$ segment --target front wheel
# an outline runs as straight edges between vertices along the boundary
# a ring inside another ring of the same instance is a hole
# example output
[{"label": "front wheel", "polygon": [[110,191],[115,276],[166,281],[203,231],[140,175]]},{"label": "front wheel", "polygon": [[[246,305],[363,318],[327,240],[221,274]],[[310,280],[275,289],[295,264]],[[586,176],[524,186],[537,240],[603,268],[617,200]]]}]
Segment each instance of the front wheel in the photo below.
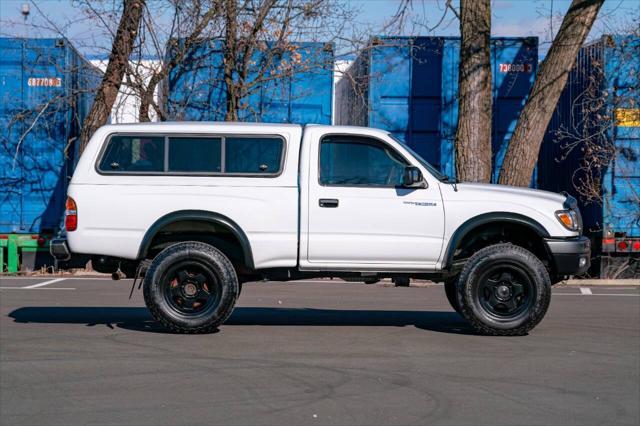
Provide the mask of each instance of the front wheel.
[{"label": "front wheel", "polygon": [[461,314],[461,310],[459,301],[458,296],[457,288],[458,276],[453,277],[448,277],[444,282],[445,292],[447,299],[454,310],[459,314]]},{"label": "front wheel", "polygon": [[238,281],[234,267],[225,255],[210,245],[198,242],[185,242],[170,246],[157,255],[145,275],[143,292],[146,305],[154,317],[166,327],[175,332],[182,333],[203,333],[213,331],[228,318],[233,309],[239,293]]},{"label": "front wheel", "polygon": [[535,255],[524,248],[510,244],[497,244],[479,250],[467,261],[461,273],[456,286],[461,313],[477,331],[491,335],[523,335],[532,329],[542,320],[549,306],[551,294],[551,284],[547,269]]}]

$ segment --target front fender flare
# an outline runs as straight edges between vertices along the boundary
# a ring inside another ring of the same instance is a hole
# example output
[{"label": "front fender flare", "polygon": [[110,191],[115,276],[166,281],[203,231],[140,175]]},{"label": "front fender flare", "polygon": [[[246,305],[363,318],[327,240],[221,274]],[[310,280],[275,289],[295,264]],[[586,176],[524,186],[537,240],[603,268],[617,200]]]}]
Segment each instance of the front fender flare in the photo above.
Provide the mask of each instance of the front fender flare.
[{"label": "front fender flare", "polygon": [[443,258],[443,263],[442,268],[447,269],[452,265],[454,253],[462,240],[471,232],[478,227],[492,222],[513,223],[526,226],[533,230],[538,235],[543,238],[550,237],[549,233],[540,223],[533,219],[522,214],[507,212],[491,212],[472,217],[459,226],[449,240]]}]

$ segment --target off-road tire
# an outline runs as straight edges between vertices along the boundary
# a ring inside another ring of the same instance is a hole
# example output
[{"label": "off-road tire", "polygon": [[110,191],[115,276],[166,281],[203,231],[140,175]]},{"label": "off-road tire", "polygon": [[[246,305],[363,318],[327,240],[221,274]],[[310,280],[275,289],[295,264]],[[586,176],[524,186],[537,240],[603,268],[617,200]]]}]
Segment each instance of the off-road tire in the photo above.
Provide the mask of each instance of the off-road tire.
[{"label": "off-road tire", "polygon": [[[551,296],[551,284],[548,272],[542,262],[532,253],[522,247],[511,244],[497,244],[482,249],[475,253],[466,263],[459,277],[456,287],[462,315],[476,330],[483,334],[501,336],[525,335],[541,321],[547,311]],[[525,274],[529,282],[531,298],[523,311],[512,318],[498,318],[483,308],[478,294],[483,274],[500,265],[508,265],[521,271]]]},{"label": "off-road tire", "polygon": [[[233,265],[223,253],[210,245],[198,242],[182,242],[167,247],[154,258],[145,276],[143,291],[145,303],[154,318],[171,331],[178,333],[206,333],[214,331],[231,315],[239,293],[239,286],[237,276]],[[193,262],[208,268],[217,278],[220,293],[217,297],[215,305],[200,314],[192,315],[186,315],[174,310],[164,296],[166,275],[169,269],[178,262]]]},{"label": "off-road tire", "polygon": [[410,287],[410,278],[402,277],[397,277],[399,278],[394,278],[393,280],[395,287]]},{"label": "off-road tire", "polygon": [[456,277],[448,277],[444,282],[445,293],[448,301],[453,309],[458,313],[462,315],[457,293],[457,283],[459,275],[454,276]]}]

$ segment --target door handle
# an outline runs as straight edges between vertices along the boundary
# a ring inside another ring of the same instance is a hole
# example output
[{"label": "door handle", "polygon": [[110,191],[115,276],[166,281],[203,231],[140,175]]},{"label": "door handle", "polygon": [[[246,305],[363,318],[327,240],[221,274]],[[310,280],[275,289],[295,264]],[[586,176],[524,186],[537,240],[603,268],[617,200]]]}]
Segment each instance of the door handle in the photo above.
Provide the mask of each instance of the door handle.
[{"label": "door handle", "polygon": [[325,208],[337,208],[339,204],[339,200],[337,199],[319,199],[319,206]]}]

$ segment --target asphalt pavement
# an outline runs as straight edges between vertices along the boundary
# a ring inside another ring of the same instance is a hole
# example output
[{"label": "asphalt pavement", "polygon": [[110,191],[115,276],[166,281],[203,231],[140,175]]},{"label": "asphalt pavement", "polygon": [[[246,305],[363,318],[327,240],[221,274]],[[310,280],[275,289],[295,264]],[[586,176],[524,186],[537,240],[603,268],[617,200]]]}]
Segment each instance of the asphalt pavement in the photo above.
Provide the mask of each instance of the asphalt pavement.
[{"label": "asphalt pavement", "polygon": [[128,301],[131,280],[28,278],[0,278],[0,425],[61,425],[120,424],[143,425],[233,424],[237,425],[334,424],[365,425],[394,424],[471,425],[640,425],[640,291],[638,287],[555,287],[550,310],[541,324],[525,337],[491,337],[478,335],[448,306],[442,286],[399,288],[343,282],[247,283],[231,318],[217,333],[190,336],[166,333],[148,314],[139,291]]}]

